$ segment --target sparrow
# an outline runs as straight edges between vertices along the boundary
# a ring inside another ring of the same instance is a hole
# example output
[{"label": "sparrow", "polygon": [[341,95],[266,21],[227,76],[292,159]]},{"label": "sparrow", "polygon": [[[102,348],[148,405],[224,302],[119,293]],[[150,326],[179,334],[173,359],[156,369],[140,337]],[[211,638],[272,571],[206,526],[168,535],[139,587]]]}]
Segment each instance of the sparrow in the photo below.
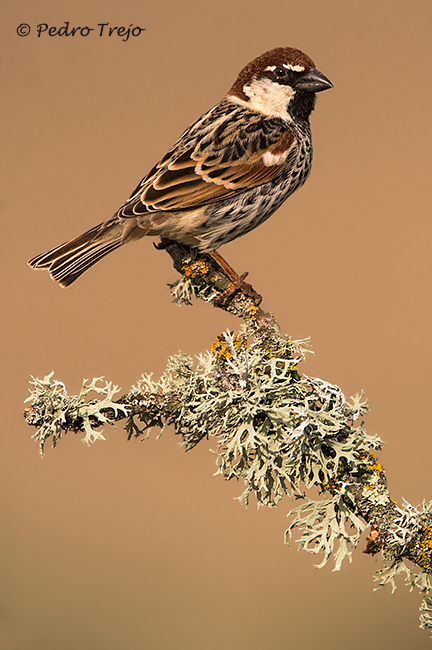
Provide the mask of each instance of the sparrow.
[{"label": "sparrow", "polygon": [[219,247],[247,233],[268,219],[294,191],[304,183],[310,172],[312,159],[312,143],[309,118],[314,108],[316,93],[331,88],[332,84],[316,67],[311,58],[298,49],[287,47],[278,47],[259,56],[242,69],[233,85],[223,99],[189,127],[168,152],[141,181],[130,197],[111,218],[97,225],[78,237],[30,260],[29,265],[36,269],[47,269],[54,280],[67,287],[96,262],[124,244],[148,236],[159,236],[163,242],[167,240],[183,244],[209,254],[231,275],[239,277],[216,251]]}]

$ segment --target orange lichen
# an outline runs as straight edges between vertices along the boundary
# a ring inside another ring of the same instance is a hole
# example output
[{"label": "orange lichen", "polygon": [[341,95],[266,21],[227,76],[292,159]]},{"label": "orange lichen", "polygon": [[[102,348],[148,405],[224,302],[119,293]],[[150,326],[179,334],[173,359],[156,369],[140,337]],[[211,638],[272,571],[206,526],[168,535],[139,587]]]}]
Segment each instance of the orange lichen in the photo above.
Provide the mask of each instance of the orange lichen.
[{"label": "orange lichen", "polygon": [[327,481],[323,481],[321,484],[323,491],[329,491],[331,494],[335,494],[335,492],[339,491],[341,487],[341,483],[336,481],[334,478],[329,478],[329,480]]},{"label": "orange lichen", "polygon": [[363,470],[375,472],[378,476],[379,475],[384,472],[384,468],[381,463],[376,462],[376,457],[372,452],[368,453],[363,450],[358,451],[358,456],[360,460],[369,460],[370,464],[366,465],[367,464],[359,464],[359,468]]},{"label": "orange lichen", "polygon": [[203,277],[209,272],[209,268],[206,262],[201,259],[199,259],[191,263],[183,266],[182,269],[186,277],[190,278]]},{"label": "orange lichen", "polygon": [[[228,346],[226,337],[223,334],[218,336],[210,348],[213,355],[220,361],[232,360],[233,356]],[[248,348],[247,341],[236,334],[233,333],[232,342],[237,353]]]},{"label": "orange lichen", "polygon": [[366,468],[370,471],[374,471],[377,475],[381,474],[384,470],[382,464],[376,462],[372,465],[370,465]]},{"label": "orange lichen", "polygon": [[431,555],[432,549],[432,524],[421,528],[420,533],[420,538],[419,542],[420,548],[420,554],[419,563],[423,570],[430,573],[432,570],[432,559]]},{"label": "orange lichen", "polygon": [[248,309],[249,313],[249,316],[251,320],[255,320],[256,318],[256,313],[258,309],[256,305],[251,301]]}]

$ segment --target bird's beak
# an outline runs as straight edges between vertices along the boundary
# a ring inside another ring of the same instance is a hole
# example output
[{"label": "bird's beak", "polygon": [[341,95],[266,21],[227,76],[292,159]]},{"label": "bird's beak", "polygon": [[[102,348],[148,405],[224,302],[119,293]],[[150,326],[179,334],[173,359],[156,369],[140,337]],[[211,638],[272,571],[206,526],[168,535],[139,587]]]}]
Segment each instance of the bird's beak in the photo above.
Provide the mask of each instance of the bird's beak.
[{"label": "bird's beak", "polygon": [[333,87],[333,85],[328,78],[323,75],[320,71],[314,68],[311,68],[306,72],[297,80],[295,84],[295,88],[301,90],[305,92],[320,92],[328,89]]}]

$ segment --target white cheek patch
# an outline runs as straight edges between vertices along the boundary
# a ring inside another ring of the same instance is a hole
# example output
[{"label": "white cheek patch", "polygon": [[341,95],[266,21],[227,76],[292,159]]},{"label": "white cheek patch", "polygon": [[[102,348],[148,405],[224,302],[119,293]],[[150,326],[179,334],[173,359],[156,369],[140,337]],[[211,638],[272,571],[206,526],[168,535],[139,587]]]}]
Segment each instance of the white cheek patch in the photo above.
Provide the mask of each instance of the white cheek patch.
[{"label": "white cheek patch", "polygon": [[251,109],[262,113],[268,116],[279,117],[289,122],[291,119],[287,112],[288,106],[295,95],[295,91],[292,87],[276,83],[266,78],[261,78],[243,86],[243,91],[248,98],[247,105]]}]

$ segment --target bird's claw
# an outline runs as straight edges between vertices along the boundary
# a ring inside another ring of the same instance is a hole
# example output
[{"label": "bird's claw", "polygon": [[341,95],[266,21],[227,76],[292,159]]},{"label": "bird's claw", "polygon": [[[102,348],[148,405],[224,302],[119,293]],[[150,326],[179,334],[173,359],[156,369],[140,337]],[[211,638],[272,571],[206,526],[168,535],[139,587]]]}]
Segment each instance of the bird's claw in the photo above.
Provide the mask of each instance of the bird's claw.
[{"label": "bird's claw", "polygon": [[215,298],[215,302],[218,304],[222,303],[229,297],[239,290],[257,302],[258,306],[262,300],[262,296],[256,292],[250,284],[244,281],[247,276],[248,276],[248,272],[244,272],[244,273],[236,278],[231,278],[231,282],[229,286],[221,293]]}]

